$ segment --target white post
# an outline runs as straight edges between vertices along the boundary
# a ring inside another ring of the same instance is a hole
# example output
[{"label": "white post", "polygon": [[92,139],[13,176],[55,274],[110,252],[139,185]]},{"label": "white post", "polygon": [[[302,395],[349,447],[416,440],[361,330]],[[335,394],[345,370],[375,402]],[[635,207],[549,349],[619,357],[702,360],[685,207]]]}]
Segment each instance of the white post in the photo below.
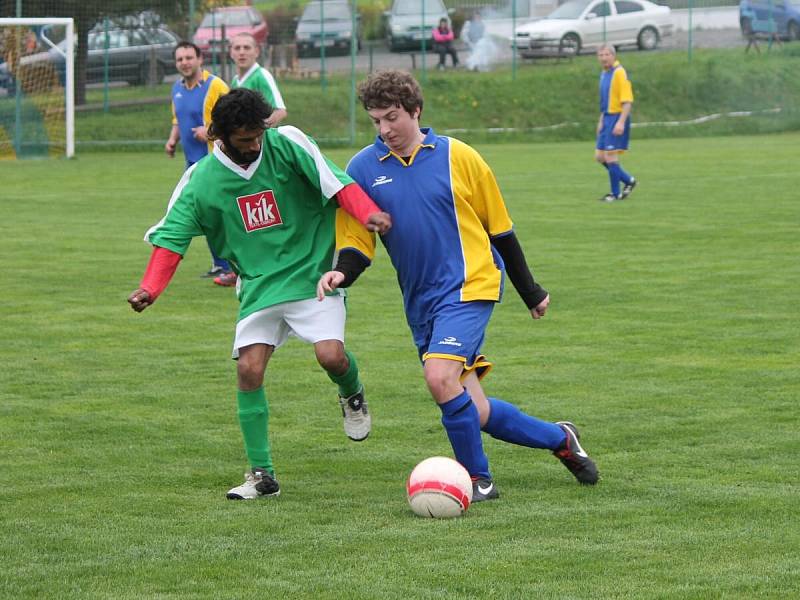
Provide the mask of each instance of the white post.
[{"label": "white post", "polygon": [[74,49],[74,22],[72,18],[68,18],[66,25],[66,48],[67,54],[65,58],[72,57],[72,60],[65,60],[66,66],[65,88],[66,94],[65,119],[66,123],[66,154],[67,158],[73,157],[75,152],[74,91],[74,64],[75,58]]},{"label": "white post", "polygon": [[74,139],[75,135],[74,112],[74,22],[73,18],[1,18],[0,24],[16,26],[35,25],[62,25],[66,28],[65,63],[65,119],[66,153],[67,157],[74,156],[75,148]]}]

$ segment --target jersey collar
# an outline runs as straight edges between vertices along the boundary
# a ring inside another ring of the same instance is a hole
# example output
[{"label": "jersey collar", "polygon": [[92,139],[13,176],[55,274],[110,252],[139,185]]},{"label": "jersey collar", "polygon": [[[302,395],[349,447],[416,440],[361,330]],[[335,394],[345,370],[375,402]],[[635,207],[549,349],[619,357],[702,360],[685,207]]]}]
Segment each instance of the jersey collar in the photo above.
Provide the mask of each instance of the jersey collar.
[{"label": "jersey collar", "polygon": [[378,160],[382,162],[389,158],[390,156],[394,156],[403,166],[410,166],[419,152],[424,148],[434,149],[436,145],[437,137],[433,129],[429,127],[419,128],[425,135],[423,142],[414,149],[407,162],[400,156],[388,148],[382,138],[378,135],[374,144]]},{"label": "jersey collar", "polygon": [[255,72],[261,68],[259,63],[255,62],[251,67],[244,75],[244,76],[240,78],[236,78],[238,82],[239,86],[243,85],[246,80]]},{"label": "jersey collar", "polygon": [[189,89],[186,85],[185,79],[181,78],[181,84],[185,89],[189,90],[194,89],[203,85],[208,79],[211,75],[209,71],[203,69],[196,85]]},{"label": "jersey collar", "polygon": [[263,146],[258,158],[245,169],[232,161],[221,149],[221,143],[219,140],[215,140],[213,150],[214,157],[227,168],[242,178],[249,181],[253,176],[261,163],[263,155]]}]

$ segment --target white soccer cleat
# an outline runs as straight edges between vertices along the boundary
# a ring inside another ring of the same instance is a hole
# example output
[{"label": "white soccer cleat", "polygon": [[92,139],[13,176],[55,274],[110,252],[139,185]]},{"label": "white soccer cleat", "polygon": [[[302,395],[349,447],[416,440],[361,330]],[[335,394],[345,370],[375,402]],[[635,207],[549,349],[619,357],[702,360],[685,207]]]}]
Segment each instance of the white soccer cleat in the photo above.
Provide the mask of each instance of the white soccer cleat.
[{"label": "white soccer cleat", "polygon": [[368,411],[367,403],[364,397],[364,391],[363,386],[358,392],[347,398],[339,397],[339,403],[341,407],[344,420],[344,430],[348,438],[354,441],[362,441],[367,438],[371,430],[371,417]]},{"label": "white soccer cleat", "polygon": [[242,500],[255,499],[261,497],[278,496],[280,493],[280,488],[278,482],[266,471],[262,469],[255,469],[245,473],[245,482],[241,485],[235,487],[228,491],[227,495],[227,499]]}]

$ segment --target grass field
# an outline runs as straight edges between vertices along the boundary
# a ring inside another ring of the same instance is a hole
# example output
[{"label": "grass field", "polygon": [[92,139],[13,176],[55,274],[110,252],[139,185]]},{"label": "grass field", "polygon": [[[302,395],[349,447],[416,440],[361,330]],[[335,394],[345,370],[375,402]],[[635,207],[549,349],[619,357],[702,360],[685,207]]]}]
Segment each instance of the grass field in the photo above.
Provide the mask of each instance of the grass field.
[{"label": "grass field", "polygon": [[[72,161],[0,163],[0,252],[4,259],[0,359],[0,598],[509,598],[787,598],[800,596],[798,369],[800,363],[798,135],[636,141],[624,164],[642,182],[628,202],[606,205],[596,201],[606,190],[605,172],[592,162],[592,143],[479,146],[497,174],[535,274],[553,296],[545,320],[533,322],[512,289],[495,313],[484,350],[496,365],[486,389],[545,419],[573,419],[604,477],[596,488],[580,487],[551,455],[485,439],[502,499],[472,507],[463,519],[436,522],[413,517],[404,500],[404,479],[419,459],[451,453],[434,404],[427,397],[388,260],[383,252],[351,292],[347,342],[360,361],[374,420],[370,440],[357,445],[344,438],[334,388],[315,364],[310,347],[294,341],[278,352],[268,371],[272,441],[283,495],[273,500],[235,503],[223,497],[246,469],[235,413],[235,365],[228,359],[236,309],[234,294],[198,278],[209,258],[202,239],[193,245],[167,292],[145,314],[131,312],[124,299],[138,282],[150,251],[140,236],[161,217],[182,165],[160,154],[85,154]],[[336,149],[331,156],[342,164],[351,152]]]}]

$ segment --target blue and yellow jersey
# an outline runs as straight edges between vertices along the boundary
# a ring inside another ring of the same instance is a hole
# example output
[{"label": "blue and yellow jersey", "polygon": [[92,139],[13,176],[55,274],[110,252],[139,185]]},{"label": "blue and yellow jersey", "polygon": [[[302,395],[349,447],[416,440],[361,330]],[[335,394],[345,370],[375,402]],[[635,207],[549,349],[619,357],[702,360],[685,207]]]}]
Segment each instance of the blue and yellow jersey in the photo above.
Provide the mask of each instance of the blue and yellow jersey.
[{"label": "blue and yellow jersey", "polygon": [[604,114],[617,114],[621,113],[623,103],[633,103],[633,92],[631,83],[625,70],[618,61],[615,61],[611,69],[601,71],[599,87],[600,93],[600,112]]},{"label": "blue and yellow jersey", "polygon": [[[355,155],[347,167],[348,173],[392,219],[392,228],[381,238],[395,268],[404,299],[405,310],[409,324],[426,322],[440,305],[479,300],[500,301],[503,283],[503,262],[490,243],[490,238],[509,233],[513,226],[495,178],[490,168],[475,150],[457,139],[436,135],[432,129],[422,129],[425,139],[406,161],[388,149],[381,138]],[[337,212],[337,249],[353,248],[372,261],[375,250],[375,237],[343,210]]]},{"label": "blue and yellow jersey", "polygon": [[223,80],[211,74],[207,70],[203,70],[199,81],[193,88],[187,88],[183,80],[179,79],[173,86],[171,95],[172,99],[172,124],[179,126],[180,136],[186,160],[189,165],[194,164],[213,150],[213,144],[199,141],[193,137],[192,128],[204,125],[208,127],[211,121],[211,111],[219,98],[230,90]]}]

